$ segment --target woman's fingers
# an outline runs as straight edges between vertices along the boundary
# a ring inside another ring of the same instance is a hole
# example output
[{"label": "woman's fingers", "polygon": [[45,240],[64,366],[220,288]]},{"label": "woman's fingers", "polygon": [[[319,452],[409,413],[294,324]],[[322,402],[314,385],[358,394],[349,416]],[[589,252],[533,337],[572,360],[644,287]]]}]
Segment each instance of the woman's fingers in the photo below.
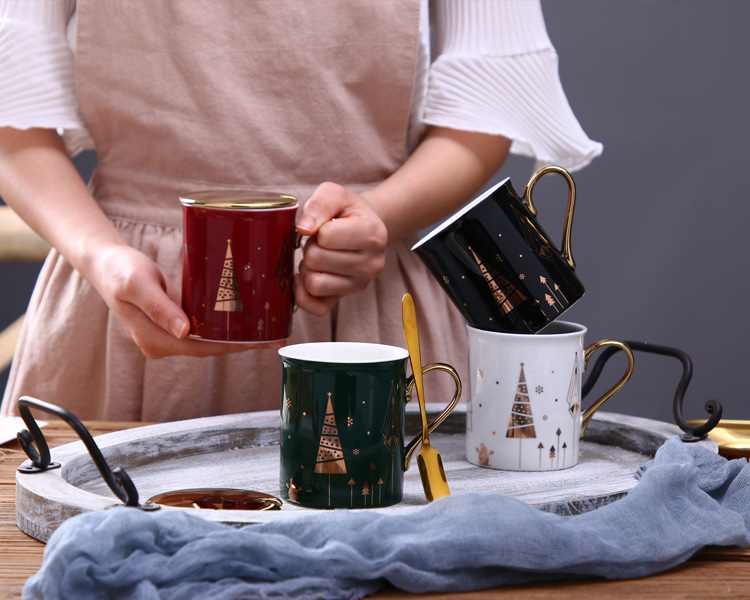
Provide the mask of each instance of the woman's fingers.
[{"label": "woman's fingers", "polygon": [[368,283],[382,272],[385,264],[385,252],[388,240],[388,235],[385,225],[368,203],[358,195],[343,187],[331,183],[321,184],[305,205],[297,225],[298,232],[308,236],[303,249],[303,259],[298,280],[297,301],[300,308],[316,314],[329,310],[341,296],[361,291]]}]

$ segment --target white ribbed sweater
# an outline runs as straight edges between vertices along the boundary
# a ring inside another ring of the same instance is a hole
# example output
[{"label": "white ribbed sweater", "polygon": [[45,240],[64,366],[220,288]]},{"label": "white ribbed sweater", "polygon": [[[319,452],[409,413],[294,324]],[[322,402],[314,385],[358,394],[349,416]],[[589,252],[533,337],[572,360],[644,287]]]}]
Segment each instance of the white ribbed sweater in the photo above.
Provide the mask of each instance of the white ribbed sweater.
[{"label": "white ribbed sweater", "polygon": [[[412,109],[410,140],[413,146],[424,127],[431,125],[503,135],[513,140],[512,152],[534,157],[538,163],[555,163],[572,170],[582,168],[601,153],[602,145],[588,138],[571,110],[559,79],[557,57],[547,33],[539,0],[420,0],[422,4],[421,39],[421,57]],[[76,96],[73,65],[75,48],[75,0],[0,0],[0,125],[24,129],[32,127],[55,128],[61,132],[71,155],[93,146],[80,113]]]}]

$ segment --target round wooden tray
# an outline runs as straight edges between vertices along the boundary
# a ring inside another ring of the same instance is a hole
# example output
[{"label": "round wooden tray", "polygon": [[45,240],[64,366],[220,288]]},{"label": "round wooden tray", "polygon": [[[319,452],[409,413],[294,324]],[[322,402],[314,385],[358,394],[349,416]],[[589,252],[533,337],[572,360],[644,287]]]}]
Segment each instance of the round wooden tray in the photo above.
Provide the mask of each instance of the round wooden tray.
[{"label": "round wooden tray", "polygon": [[[138,490],[141,502],[163,492],[202,487],[251,489],[279,496],[279,421],[278,410],[189,420],[141,427],[99,436],[94,438],[111,468],[120,467],[127,471]],[[465,461],[465,414],[456,409],[431,437],[432,443],[441,453],[452,495],[481,490],[494,491],[516,497],[543,510],[565,515],[589,511],[623,497],[637,482],[634,474],[668,438],[683,433],[674,424],[600,411],[592,420],[581,443],[579,464],[569,469],[546,472],[510,472],[477,467]],[[61,468],[30,474],[17,472],[16,499],[17,523],[21,530],[41,541],[46,541],[64,520],[81,512],[105,509],[121,504],[105,484],[82,443],[74,442],[52,450],[52,461],[61,463]],[[165,507],[160,510],[185,510],[211,520],[234,525],[263,522],[316,511],[286,502],[279,511],[260,511],[194,509]],[[415,460],[405,475],[403,501],[398,505],[377,510],[392,513],[413,510],[426,504]],[[406,432],[419,432],[419,414],[407,413]],[[716,451],[716,443],[707,440],[699,443]]]}]

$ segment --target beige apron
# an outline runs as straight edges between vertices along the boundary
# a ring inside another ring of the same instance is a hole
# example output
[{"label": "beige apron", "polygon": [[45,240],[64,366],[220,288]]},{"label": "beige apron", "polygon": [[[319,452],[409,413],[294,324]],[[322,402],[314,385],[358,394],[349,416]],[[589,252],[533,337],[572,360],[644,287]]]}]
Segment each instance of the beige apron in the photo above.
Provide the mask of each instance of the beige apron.
[{"label": "beige apron", "polygon": [[[360,192],[382,181],[403,162],[418,46],[419,0],[284,0],[117,2],[78,0],[76,67],[79,100],[100,160],[90,186],[95,196],[127,241],[157,262],[179,289],[180,282],[182,214],[177,195],[192,190],[252,186],[295,194],[303,203],[321,181],[334,181]],[[45,264],[29,307],[27,322],[10,376],[2,411],[8,414],[20,396],[29,395],[64,406],[83,419],[163,421],[226,413],[277,408],[280,404],[280,359],[274,350],[252,350],[227,357],[146,359],[90,285],[54,250]],[[404,240],[389,247],[385,272],[363,292],[343,299],[331,313],[321,318],[296,312],[291,343],[321,340],[381,342],[405,347],[399,307],[403,293],[411,291],[417,304],[424,362],[450,362],[466,375],[466,342],[462,319]],[[453,386],[447,374],[427,375],[428,400],[442,400]]]}]

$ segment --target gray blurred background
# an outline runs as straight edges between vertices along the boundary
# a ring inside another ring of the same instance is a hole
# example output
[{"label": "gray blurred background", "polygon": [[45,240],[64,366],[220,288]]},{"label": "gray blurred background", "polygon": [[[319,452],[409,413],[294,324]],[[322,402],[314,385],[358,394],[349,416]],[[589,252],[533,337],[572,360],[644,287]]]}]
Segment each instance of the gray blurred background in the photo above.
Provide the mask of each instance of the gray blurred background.
[{"label": "gray blurred background", "polygon": [[[643,341],[680,348],[692,357],[695,372],[683,405],[686,419],[704,419],[703,403],[710,398],[722,402],[726,419],[750,419],[745,388],[748,326],[744,308],[750,296],[750,276],[744,262],[750,255],[746,241],[750,204],[746,198],[744,145],[750,140],[750,121],[746,113],[750,82],[745,61],[750,49],[746,28],[750,21],[750,3],[745,0],[633,0],[629,1],[542,0],[548,31],[560,57],[560,74],[572,108],[590,137],[604,144],[604,155],[574,176],[579,192],[573,228],[573,253],[587,293],[564,317],[588,326],[587,344],[604,337]],[[672,422],[674,390],[683,370],[674,358],[636,354],[636,372],[628,385],[608,403],[607,410]],[[23,313],[39,267],[0,264],[0,329]],[[563,180],[553,175],[543,178],[534,191],[541,223],[554,240],[561,240],[567,189]],[[497,176],[509,176],[520,193],[532,172],[531,160],[512,157]],[[617,356],[593,393],[603,389],[625,365]],[[86,178],[95,158],[89,152],[76,160]],[[1,373],[0,388],[4,387],[7,373]]]}]

